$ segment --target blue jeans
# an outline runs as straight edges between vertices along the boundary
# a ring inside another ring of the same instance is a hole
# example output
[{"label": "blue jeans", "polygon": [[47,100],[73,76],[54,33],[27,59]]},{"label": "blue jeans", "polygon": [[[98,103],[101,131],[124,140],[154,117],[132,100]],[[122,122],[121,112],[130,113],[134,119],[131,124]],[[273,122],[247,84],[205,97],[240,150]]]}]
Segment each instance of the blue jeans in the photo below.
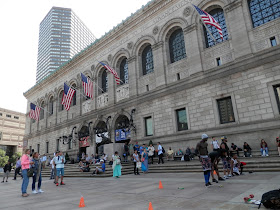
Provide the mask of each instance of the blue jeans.
[{"label": "blue jeans", "polygon": [[28,169],[23,169],[22,172],[23,179],[22,186],[21,191],[22,189],[22,194],[25,194],[29,183],[29,176],[28,178],[27,173]]},{"label": "blue jeans", "polygon": [[261,148],[260,152],[261,150],[261,155],[263,155],[263,151],[265,151],[265,154],[268,155],[268,149],[267,146],[265,149]]},{"label": "blue jeans", "polygon": [[[36,177],[37,175],[38,174],[34,173],[32,185],[32,191],[35,190],[36,181]],[[38,182],[38,189],[41,189],[41,180],[42,182],[41,174],[40,174]]]}]

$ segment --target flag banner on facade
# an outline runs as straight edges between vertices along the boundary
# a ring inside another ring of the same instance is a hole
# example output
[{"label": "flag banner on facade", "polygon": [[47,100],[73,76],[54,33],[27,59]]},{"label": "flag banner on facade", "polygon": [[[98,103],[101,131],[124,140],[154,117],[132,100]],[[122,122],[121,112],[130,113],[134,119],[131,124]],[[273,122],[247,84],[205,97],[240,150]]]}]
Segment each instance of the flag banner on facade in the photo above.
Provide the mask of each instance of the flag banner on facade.
[{"label": "flag banner on facade", "polygon": [[30,108],[29,117],[33,119],[38,121],[39,119],[40,111],[41,109],[39,107],[32,103],[30,103]]},{"label": "flag banner on facade", "polygon": [[120,83],[120,79],[116,71],[112,68],[105,64],[101,62],[98,62],[103,66],[110,72],[114,75],[116,82],[119,86]]},{"label": "flag banner on facade", "polygon": [[91,98],[93,98],[93,81],[89,78],[85,76],[85,75],[81,73],[81,75],[84,91],[85,95]]},{"label": "flag banner on facade", "polygon": [[193,5],[199,14],[201,18],[204,23],[204,24],[208,25],[207,24],[215,27],[218,31],[220,35],[222,40],[223,40],[223,36],[221,26],[219,24],[211,15],[197,7],[198,6]]},{"label": "flag banner on facade", "polygon": [[72,99],[74,95],[75,91],[75,90],[71,88],[65,83],[64,84],[64,90],[62,100],[61,104],[62,103],[67,111],[69,111]]},{"label": "flag banner on facade", "polygon": [[79,147],[89,147],[90,145],[88,138],[89,140],[89,136],[85,137],[82,137],[84,138],[80,139],[79,143]]}]

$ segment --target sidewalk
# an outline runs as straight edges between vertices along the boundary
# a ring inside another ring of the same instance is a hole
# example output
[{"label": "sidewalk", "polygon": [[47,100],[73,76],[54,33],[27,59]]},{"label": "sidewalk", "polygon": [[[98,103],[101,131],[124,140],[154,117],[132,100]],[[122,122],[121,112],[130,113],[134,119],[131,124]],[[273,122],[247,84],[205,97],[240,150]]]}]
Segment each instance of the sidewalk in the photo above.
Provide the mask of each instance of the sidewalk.
[{"label": "sidewalk", "polygon": [[[257,209],[257,206],[250,204],[245,204],[242,198],[254,193],[256,199],[261,199],[261,195],[266,192],[280,187],[280,174],[272,172],[259,173],[260,172],[231,178],[227,181],[214,184],[209,188],[205,188],[203,174],[201,173],[183,173],[177,174],[173,173],[157,174],[149,174],[137,176],[133,175],[125,175],[118,179],[112,178],[95,179],[93,178],[65,178],[66,185],[57,187],[53,184],[53,180],[47,180],[43,178],[42,188],[45,192],[41,194],[31,194],[31,178],[29,183],[28,192],[30,196],[22,199],[20,190],[21,186],[21,177],[15,182],[10,176],[9,183],[0,183],[0,209],[18,210],[19,209],[39,209],[66,210],[78,209],[81,193],[84,198],[86,207],[82,209],[111,210],[148,210],[149,202],[152,202],[153,210],[160,210],[207,209]],[[162,181],[163,189],[158,189],[160,179]],[[185,188],[181,190],[177,187]]]}]

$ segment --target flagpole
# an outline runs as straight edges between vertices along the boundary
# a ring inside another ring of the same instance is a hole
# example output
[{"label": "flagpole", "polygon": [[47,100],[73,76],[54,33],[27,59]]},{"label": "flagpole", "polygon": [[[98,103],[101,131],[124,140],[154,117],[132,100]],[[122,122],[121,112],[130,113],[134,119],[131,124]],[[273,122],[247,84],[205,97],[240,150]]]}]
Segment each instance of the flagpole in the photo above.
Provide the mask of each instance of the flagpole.
[{"label": "flagpole", "polygon": [[[104,90],[102,88],[98,86],[97,82],[96,82],[90,78],[87,79],[91,80],[94,84],[95,83],[98,88],[102,91]],[[80,72],[81,74],[83,73],[81,72]]]},{"label": "flagpole", "polygon": [[51,113],[47,111],[47,110],[43,108],[38,105],[36,105],[37,104],[30,102],[33,104],[34,104],[38,107],[41,109],[42,109],[48,113],[51,114]]},{"label": "flagpole", "polygon": [[202,19],[201,21],[206,29],[213,40],[217,45],[217,41],[214,37],[209,29],[206,25]]},{"label": "flagpole", "polygon": [[79,90],[75,88],[70,85],[68,86],[78,92],[80,92],[81,95],[87,99],[87,96],[86,96]]}]

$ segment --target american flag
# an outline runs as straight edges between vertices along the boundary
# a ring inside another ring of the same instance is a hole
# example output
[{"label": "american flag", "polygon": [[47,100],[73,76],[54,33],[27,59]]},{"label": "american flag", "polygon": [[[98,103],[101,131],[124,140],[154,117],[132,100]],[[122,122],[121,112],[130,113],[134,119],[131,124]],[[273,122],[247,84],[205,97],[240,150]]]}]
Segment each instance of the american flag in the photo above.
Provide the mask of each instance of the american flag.
[{"label": "american flag", "polygon": [[93,81],[91,80],[83,74],[81,72],[81,76],[84,90],[85,95],[91,98],[93,98]]},{"label": "american flag", "polygon": [[116,82],[119,86],[120,83],[120,79],[116,71],[112,68],[105,64],[101,62],[98,62],[102,65],[109,71],[114,75]]},{"label": "american flag", "polygon": [[219,24],[211,15],[197,7],[198,6],[193,5],[201,17],[202,21],[206,24],[213,26],[217,29],[220,35],[222,40],[223,40],[223,37],[222,30]]},{"label": "american flag", "polygon": [[74,95],[75,91],[75,90],[71,88],[66,84],[64,82],[64,90],[62,100],[62,102],[61,102],[64,106],[67,111],[69,111],[72,99]]},{"label": "american flag", "polygon": [[30,108],[29,117],[33,119],[38,121],[39,119],[40,112],[40,108],[34,104],[32,103],[30,103]]}]

